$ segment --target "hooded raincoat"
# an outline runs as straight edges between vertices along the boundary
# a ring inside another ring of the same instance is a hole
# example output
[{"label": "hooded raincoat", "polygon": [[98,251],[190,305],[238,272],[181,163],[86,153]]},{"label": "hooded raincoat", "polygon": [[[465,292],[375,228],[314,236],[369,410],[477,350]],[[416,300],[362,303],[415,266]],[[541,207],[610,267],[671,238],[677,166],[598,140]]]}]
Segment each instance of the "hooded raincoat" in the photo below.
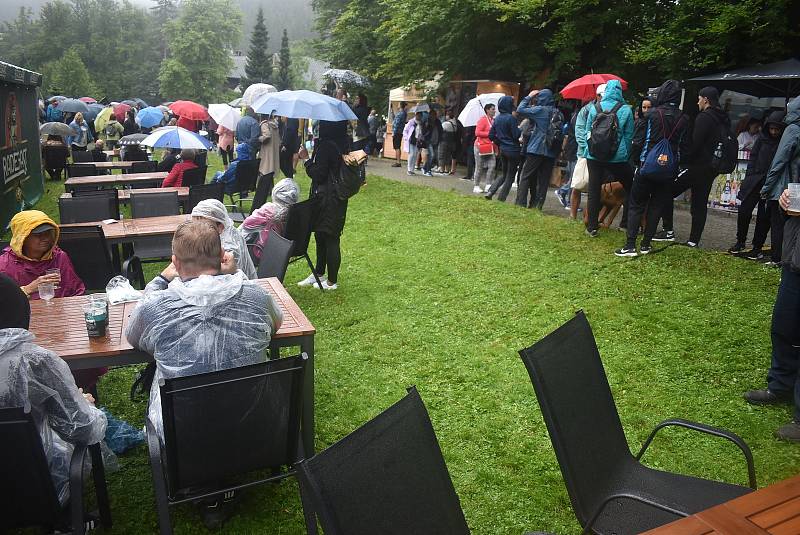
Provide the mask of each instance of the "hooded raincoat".
[{"label": "hooded raincoat", "polygon": [[247,249],[247,245],[242,234],[238,232],[229,216],[225,207],[221,202],[215,199],[206,199],[198,203],[192,210],[191,215],[194,217],[201,217],[223,225],[224,229],[220,235],[222,247],[225,251],[232,253],[238,267],[249,279],[253,279],[257,278],[257,273],[255,267]]},{"label": "hooded raincoat", "polygon": [[761,190],[762,196],[766,195],[768,199],[777,200],[786,188],[789,182],[800,182],[800,97],[796,97],[788,103],[786,116],[784,120],[786,127],[782,135],[777,149],[766,177],[765,183]]},{"label": "hooded raincoat", "polygon": [[524,150],[524,154],[539,155],[551,158],[555,158],[557,154],[557,150],[548,149],[546,141],[546,135],[552,115],[556,110],[552,91],[548,89],[543,89],[536,95],[536,105],[531,106],[531,97],[527,96],[522,100],[517,108],[518,114],[525,118],[529,119],[531,124],[530,135],[527,146]]},{"label": "hooded raincoat", "polygon": [[252,153],[250,147],[247,143],[240,143],[236,148],[236,159],[231,161],[227,170],[223,172],[218,171],[212,179],[212,182],[221,182],[225,184],[225,193],[233,193],[236,176],[236,169],[238,165],[238,162],[252,159]]},{"label": "hooded raincoat", "polygon": [[34,335],[27,330],[19,328],[0,329],[0,407],[29,407],[40,436],[58,498],[63,505],[69,499],[69,469],[74,444],[96,444],[104,438],[107,424],[105,415],[87,401],[79,391],[66,363],[55,354],[36,345]]},{"label": "hooded raincoat", "polygon": [[690,122],[688,117],[682,113],[679,107],[682,94],[680,83],[675,80],[668,80],[659,87],[657,99],[654,103],[655,108],[650,111],[648,115],[636,123],[636,127],[631,146],[631,159],[634,165],[638,165],[643,162],[648,152],[667,136],[674,154],[680,162],[691,151],[691,137],[689,133]]},{"label": "hooded raincoat", "polygon": [[778,126],[782,132],[785,127],[783,111],[774,111],[768,117],[762,130],[757,137],[753,145],[745,176],[738,193],[738,199],[743,200],[754,190],[760,193],[764,183],[780,141],[780,134],[776,139],[769,135],[769,125]]},{"label": "hooded raincoat", "polygon": [[264,204],[247,217],[239,228],[240,233],[244,236],[253,233],[259,233],[253,252],[254,256],[260,259],[262,251],[268,240],[270,230],[283,235],[286,218],[288,214],[288,207],[298,202],[300,194],[298,184],[291,178],[286,178],[279,181],[272,190],[272,201]]},{"label": "hooded raincoat", "polygon": [[[76,273],[68,255],[56,245],[60,234],[58,225],[43,212],[36,210],[21,211],[13,217],[10,223],[12,234],[10,246],[5,248],[0,255],[0,272],[4,273],[16,281],[19,286],[24,286],[29,284],[39,277],[44,275],[48,269],[56,268],[60,270],[61,281],[55,292],[55,297],[65,297],[81,295],[85,292],[85,286]],[[23,245],[26,238],[30,235],[31,231],[41,224],[49,224],[55,228],[55,239],[53,248],[38,260],[26,257],[23,253]],[[30,295],[30,299],[39,299],[38,291]]]},{"label": "hooded raincoat", "polygon": [[[634,122],[633,113],[630,106],[626,104],[623,96],[621,83],[617,80],[611,80],[607,82],[600,105],[602,111],[609,111],[618,103],[623,104],[616,113],[618,122],[618,130],[619,144],[615,155],[609,162],[614,163],[627,162],[634,131]],[[579,142],[579,147],[583,148],[591,134],[592,124],[597,113],[593,104],[588,107],[585,124],[585,136],[584,143]],[[587,149],[584,155],[589,159],[594,159]],[[580,130],[576,126],[576,133]]]},{"label": "hooded raincoat", "polygon": [[[495,118],[492,128],[493,132],[493,139],[504,154],[519,156],[520,151],[520,146],[519,139],[521,134],[517,123],[517,119],[512,115],[513,107],[513,97],[509,96],[503,96],[498,101],[498,114]],[[492,131],[489,136],[492,137]]]},{"label": "hooded raincoat", "polygon": [[125,333],[129,343],[154,356],[157,367],[151,389],[148,417],[163,440],[162,415],[158,379],[192,375],[264,362],[271,338],[282,322],[282,313],[267,291],[248,281],[241,271],[231,275],[204,275],[185,281],[177,278],[168,283],[158,276],[146,286],[142,299],[130,317]]}]

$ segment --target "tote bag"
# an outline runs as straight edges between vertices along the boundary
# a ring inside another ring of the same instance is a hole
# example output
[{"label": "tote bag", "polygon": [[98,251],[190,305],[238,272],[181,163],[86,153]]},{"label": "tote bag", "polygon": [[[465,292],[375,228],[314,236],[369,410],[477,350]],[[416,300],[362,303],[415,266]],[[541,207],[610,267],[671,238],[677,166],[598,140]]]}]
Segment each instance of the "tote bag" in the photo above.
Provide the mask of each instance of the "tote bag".
[{"label": "tote bag", "polygon": [[587,187],[589,180],[589,176],[587,162],[586,158],[579,158],[575,166],[571,179],[571,187],[578,190],[582,190]]}]

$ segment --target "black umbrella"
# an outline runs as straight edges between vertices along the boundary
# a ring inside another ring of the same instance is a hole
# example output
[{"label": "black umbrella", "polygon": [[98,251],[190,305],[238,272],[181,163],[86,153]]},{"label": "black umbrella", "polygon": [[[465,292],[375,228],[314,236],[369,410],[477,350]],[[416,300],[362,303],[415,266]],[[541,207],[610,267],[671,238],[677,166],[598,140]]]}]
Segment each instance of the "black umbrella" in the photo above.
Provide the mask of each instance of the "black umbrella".
[{"label": "black umbrella", "polygon": [[74,134],[71,128],[67,125],[63,123],[59,122],[48,122],[40,125],[40,136],[50,135],[65,136],[70,136]]},{"label": "black umbrella", "polygon": [[120,138],[119,143],[121,145],[139,145],[147,136],[147,134],[137,133],[133,133],[135,134],[130,134]]},{"label": "black umbrella", "polygon": [[716,87],[720,90],[729,90],[746,94],[756,97],[789,97],[797,95],[800,91],[800,61],[796,59],[791,59],[769,64],[752,66],[719,73],[701,76],[689,79],[690,82],[698,82]]},{"label": "black umbrella", "polygon": [[71,112],[75,113],[79,112],[84,113],[90,112],[87,104],[77,99],[66,99],[61,101],[58,105],[58,109],[63,112]]}]

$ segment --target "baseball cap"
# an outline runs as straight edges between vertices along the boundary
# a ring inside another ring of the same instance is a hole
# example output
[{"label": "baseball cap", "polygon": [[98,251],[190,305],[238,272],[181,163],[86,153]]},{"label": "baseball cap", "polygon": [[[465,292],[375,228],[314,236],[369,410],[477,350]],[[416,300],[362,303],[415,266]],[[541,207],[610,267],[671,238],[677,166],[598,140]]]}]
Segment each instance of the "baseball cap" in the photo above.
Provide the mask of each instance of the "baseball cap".
[{"label": "baseball cap", "polygon": [[56,230],[54,226],[48,223],[42,223],[34,228],[30,233],[32,234],[36,234],[41,233],[52,230]]}]

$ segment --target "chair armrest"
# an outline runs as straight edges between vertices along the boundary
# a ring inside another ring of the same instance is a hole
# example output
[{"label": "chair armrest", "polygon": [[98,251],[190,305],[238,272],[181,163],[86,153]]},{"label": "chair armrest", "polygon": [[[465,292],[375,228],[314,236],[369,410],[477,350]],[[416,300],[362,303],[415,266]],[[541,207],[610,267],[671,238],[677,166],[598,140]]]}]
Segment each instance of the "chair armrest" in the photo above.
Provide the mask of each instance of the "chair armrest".
[{"label": "chair armrest", "polygon": [[619,493],[607,497],[601,504],[582,530],[581,535],[588,535],[592,533],[592,527],[607,505],[613,500],[623,498],[634,500],[680,517],[686,517],[690,514],[656,502],[647,498],[627,493]]},{"label": "chair armrest", "polygon": [[749,447],[741,437],[727,430],[692,421],[676,418],[665,420],[658,424],[649,435],[636,457],[640,461],[642,457],[659,430],[671,426],[678,426],[729,440],[739,447],[745,457],[748,471],[749,485],[754,491],[757,487],[755,471],[752,453]]},{"label": "chair armrest", "polygon": [[69,473],[70,504],[73,533],[82,535],[85,531],[83,504],[83,463],[89,448],[85,445],[77,444],[74,448],[72,456],[70,460]]}]

